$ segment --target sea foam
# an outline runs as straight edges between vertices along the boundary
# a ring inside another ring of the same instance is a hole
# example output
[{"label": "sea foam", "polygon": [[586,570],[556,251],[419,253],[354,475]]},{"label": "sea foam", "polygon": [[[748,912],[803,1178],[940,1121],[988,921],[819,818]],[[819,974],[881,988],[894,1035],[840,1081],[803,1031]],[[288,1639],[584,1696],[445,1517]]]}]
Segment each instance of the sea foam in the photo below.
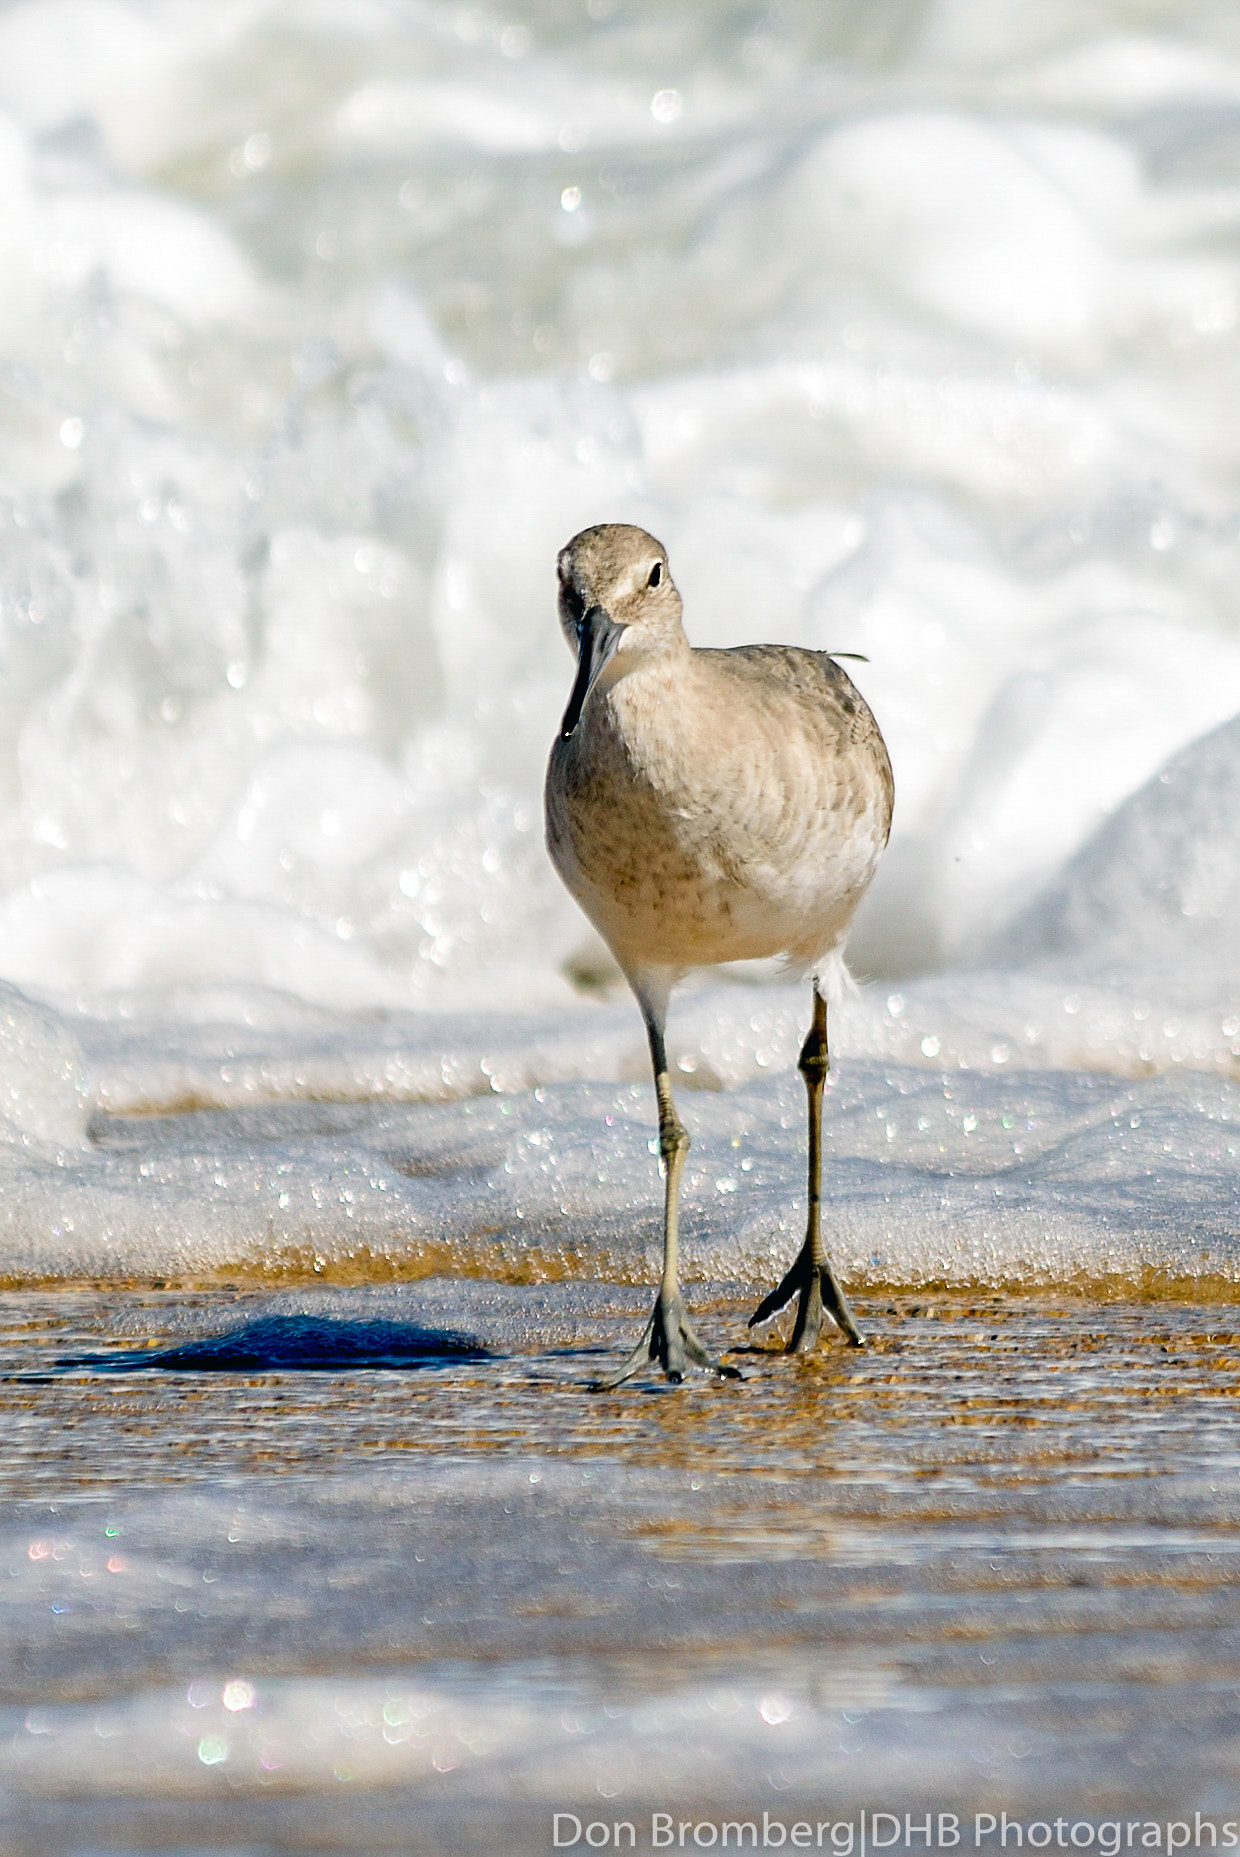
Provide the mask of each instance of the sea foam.
[{"label": "sea foam", "polygon": [[[851,944],[862,991],[835,1011],[829,1178],[840,1259],[855,1278],[1026,1280],[1047,1272],[1233,1274],[1225,1214],[1236,1072],[1240,656],[1232,380],[1240,354],[1237,192],[1224,118],[1240,88],[1225,45],[1132,31],[1118,12],[1078,39],[935,7],[901,49],[806,4],[761,24],[644,8],[578,23],[406,10],[288,15],[258,3],[198,22],[177,11],[25,0],[0,20],[0,349],[0,950],[5,1191],[1,1268],[10,1275],[186,1274],[224,1269],[638,1273],[649,1269],[658,1198],[641,1022],[542,853],[541,770],[571,672],[551,609],[554,553],[588,521],[639,520],[667,542],[695,643],[771,638],[869,656],[855,671],[890,741],[898,794],[893,842]],[[802,1183],[796,1057],[807,1001],[778,976],[706,977],[677,996],[670,1033],[695,1140],[687,1198],[692,1269],[755,1280],[793,1243]]]}]

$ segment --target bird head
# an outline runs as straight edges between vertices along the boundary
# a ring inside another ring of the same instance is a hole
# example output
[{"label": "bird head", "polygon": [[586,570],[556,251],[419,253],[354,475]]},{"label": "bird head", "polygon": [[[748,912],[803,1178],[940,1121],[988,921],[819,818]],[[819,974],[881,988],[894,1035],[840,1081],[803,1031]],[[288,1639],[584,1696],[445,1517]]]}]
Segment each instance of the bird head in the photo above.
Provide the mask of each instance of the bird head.
[{"label": "bird head", "polygon": [[583,530],[568,543],[558,557],[560,623],[578,660],[577,675],[561,727],[562,740],[574,733],[589,693],[601,679],[611,682],[649,654],[684,644],[681,598],[670,576],[666,552],[655,538],[634,525],[606,524]]}]

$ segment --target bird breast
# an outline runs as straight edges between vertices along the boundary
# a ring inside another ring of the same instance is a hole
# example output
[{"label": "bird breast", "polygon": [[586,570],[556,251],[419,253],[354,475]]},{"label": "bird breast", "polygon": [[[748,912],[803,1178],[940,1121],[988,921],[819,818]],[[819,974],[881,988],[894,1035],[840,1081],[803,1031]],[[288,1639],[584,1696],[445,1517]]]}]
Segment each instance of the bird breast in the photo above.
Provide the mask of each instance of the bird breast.
[{"label": "bird breast", "polygon": [[891,814],[891,776],[885,748],[869,710],[844,673],[822,654],[757,645],[732,651],[684,650],[651,659],[591,698],[574,735],[554,747],[546,781],[548,849],[564,881],[623,964],[687,966],[784,953],[809,964],[839,943],[886,841]]}]

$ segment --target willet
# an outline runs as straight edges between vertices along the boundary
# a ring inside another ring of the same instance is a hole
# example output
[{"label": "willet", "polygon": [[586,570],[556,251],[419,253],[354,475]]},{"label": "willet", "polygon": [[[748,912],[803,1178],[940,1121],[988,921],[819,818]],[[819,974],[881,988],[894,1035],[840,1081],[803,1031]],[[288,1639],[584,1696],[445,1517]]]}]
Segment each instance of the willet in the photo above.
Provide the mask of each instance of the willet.
[{"label": "willet", "polygon": [[823,1245],[820,1212],[822,1096],[828,1065],[826,979],[841,963],[844,936],[888,837],[893,791],[889,759],[874,717],[844,671],[828,654],[780,645],[691,649],[681,626],[682,605],[661,544],[638,527],[610,523],[584,530],[558,556],[560,620],[579,666],[548,769],[545,797],[548,850],[563,881],[612,951],[643,1011],[654,1073],[665,1189],[663,1275],[644,1335],[621,1368],[598,1385],[616,1387],[650,1359],[680,1382],[687,1361],[733,1378],[737,1371],[710,1357],[686,1319],[679,1283],[677,1196],[690,1139],[674,1108],[665,1045],[667,1003],[674,983],[695,966],[782,955],[813,976],[813,1019],[798,1060],[809,1098],[808,1222],[805,1241],[792,1267],[751,1318],[750,1328],[799,1298],[789,1352],[814,1347],[825,1306],[854,1346],[865,1344]]}]

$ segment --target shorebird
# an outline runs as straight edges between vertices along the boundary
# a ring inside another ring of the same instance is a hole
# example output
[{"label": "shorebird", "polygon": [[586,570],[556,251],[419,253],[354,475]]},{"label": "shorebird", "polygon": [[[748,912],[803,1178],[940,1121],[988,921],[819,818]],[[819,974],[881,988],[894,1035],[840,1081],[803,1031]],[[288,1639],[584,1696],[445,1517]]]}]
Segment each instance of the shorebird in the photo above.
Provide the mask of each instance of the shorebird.
[{"label": "shorebird", "polygon": [[620,1369],[595,1384],[600,1390],[618,1386],[650,1361],[679,1383],[688,1361],[726,1377],[740,1376],[708,1353],[686,1318],[679,1282],[678,1191],[690,1142],[673,1101],[665,1044],[666,1011],[673,985],[692,967],[781,955],[813,979],[813,1019],[798,1060],[808,1093],[808,1221],[804,1245],[785,1276],[749,1319],[751,1328],[798,1298],[788,1352],[809,1350],[818,1339],[824,1306],[853,1345],[865,1343],[824,1247],[820,1210],[822,1097],[828,1063],[826,983],[841,964],[844,937],[888,837],[894,786],[886,748],[869,708],[831,654],[768,643],[721,650],[689,646],[682,625],[682,606],[662,544],[637,526],[607,523],[579,532],[558,555],[559,621],[577,658],[577,673],[547,771],[545,802],[547,849],[564,883],[611,950],[642,1010],[653,1066],[665,1187],[662,1279],[647,1329]]}]

